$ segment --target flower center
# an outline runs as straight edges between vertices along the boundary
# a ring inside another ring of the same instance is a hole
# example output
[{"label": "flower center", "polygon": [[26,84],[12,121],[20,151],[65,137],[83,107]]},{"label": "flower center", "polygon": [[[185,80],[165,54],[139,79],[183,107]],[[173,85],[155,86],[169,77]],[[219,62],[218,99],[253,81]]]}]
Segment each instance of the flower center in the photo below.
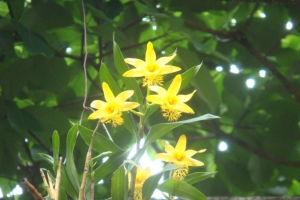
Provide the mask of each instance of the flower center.
[{"label": "flower center", "polygon": [[108,104],[104,110],[107,114],[113,114],[115,111],[117,106],[114,104]]},{"label": "flower center", "polygon": [[158,70],[159,68],[159,66],[157,64],[153,63],[149,64],[147,66],[147,71],[150,72],[154,72]]},{"label": "flower center", "polygon": [[181,153],[176,152],[175,155],[175,159],[176,157],[177,161],[181,161],[183,158],[183,154]]},{"label": "flower center", "polygon": [[178,99],[174,96],[168,96],[167,98],[167,102],[171,105],[173,106],[178,104]]}]

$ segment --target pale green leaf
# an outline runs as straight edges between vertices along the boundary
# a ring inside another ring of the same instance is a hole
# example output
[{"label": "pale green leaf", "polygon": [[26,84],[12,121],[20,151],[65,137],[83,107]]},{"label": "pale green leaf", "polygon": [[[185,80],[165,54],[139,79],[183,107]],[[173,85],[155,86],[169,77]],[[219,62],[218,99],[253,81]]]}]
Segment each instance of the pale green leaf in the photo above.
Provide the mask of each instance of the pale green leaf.
[{"label": "pale green leaf", "polygon": [[203,194],[198,190],[194,187],[189,184],[179,180],[176,180],[172,178],[169,179],[160,185],[158,187],[159,190],[163,192],[169,193],[171,195],[191,200],[206,200],[206,198],[204,194]]}]

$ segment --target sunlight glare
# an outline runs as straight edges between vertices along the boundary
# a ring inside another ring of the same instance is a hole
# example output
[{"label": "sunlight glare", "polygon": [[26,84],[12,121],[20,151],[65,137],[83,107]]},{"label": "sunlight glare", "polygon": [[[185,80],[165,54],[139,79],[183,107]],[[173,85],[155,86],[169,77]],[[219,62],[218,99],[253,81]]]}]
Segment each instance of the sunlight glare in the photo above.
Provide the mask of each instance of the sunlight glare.
[{"label": "sunlight glare", "polygon": [[239,74],[240,72],[239,68],[235,65],[233,64],[231,65],[230,66],[230,72],[235,74]]},{"label": "sunlight glare", "polygon": [[23,190],[19,185],[15,185],[17,186],[8,194],[7,193],[7,197],[10,197],[14,195],[19,195],[23,194]]},{"label": "sunlight glare", "polygon": [[219,151],[226,151],[228,148],[228,146],[226,142],[222,141],[220,142],[218,147]]},{"label": "sunlight glare", "polygon": [[3,195],[1,187],[0,190],[0,198],[3,198]]},{"label": "sunlight glare", "polygon": [[153,30],[157,30],[157,26],[155,25],[153,25],[152,28]]},{"label": "sunlight glare", "polygon": [[254,88],[255,84],[256,83],[254,79],[250,78],[246,80],[246,86],[251,89]]},{"label": "sunlight glare", "polygon": [[266,70],[260,70],[259,72],[259,76],[263,78],[266,77]]},{"label": "sunlight glare", "polygon": [[293,23],[289,21],[289,22],[286,23],[286,28],[287,30],[291,30],[293,27]]},{"label": "sunlight glare", "polygon": [[259,16],[262,18],[266,18],[266,14],[262,12],[258,14],[260,15]]},{"label": "sunlight glare", "polygon": [[217,66],[216,69],[216,71],[220,72],[223,71],[223,67],[221,66]]},{"label": "sunlight glare", "polygon": [[72,48],[71,47],[67,47],[66,50],[67,54],[68,53],[72,51]]},{"label": "sunlight glare", "polygon": [[234,26],[235,26],[237,22],[236,19],[232,18],[231,21],[231,25]]}]

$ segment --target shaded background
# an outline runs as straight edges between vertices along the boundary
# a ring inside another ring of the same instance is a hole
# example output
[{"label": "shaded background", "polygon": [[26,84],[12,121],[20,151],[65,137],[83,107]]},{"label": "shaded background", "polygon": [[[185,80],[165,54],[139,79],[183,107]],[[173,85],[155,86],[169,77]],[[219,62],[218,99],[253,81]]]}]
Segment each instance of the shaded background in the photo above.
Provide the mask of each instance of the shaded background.
[{"label": "shaded background", "polygon": [[[257,2],[251,3],[232,1],[164,0],[160,1],[133,1],[85,0],[88,39],[88,58],[87,62],[89,91],[88,105],[92,100],[103,97],[98,74],[100,61],[104,62],[122,87],[122,82],[115,69],[112,56],[113,33],[125,57],[144,58],[146,43],[152,40],[158,57],[172,54],[177,49],[177,55],[172,64],[181,67],[183,71],[201,63],[202,67],[196,77],[182,93],[187,94],[195,88],[198,90],[189,104],[195,111],[197,116],[208,113],[221,116],[220,120],[201,122],[183,126],[174,130],[164,138],[174,144],[182,133],[187,134],[189,148],[196,149],[206,148],[208,152],[194,157],[205,162],[204,168],[191,168],[191,171],[218,171],[216,176],[194,186],[208,196],[293,196],[300,195],[300,77],[300,49],[299,4],[290,2],[280,3]],[[25,177],[42,190],[39,168],[52,168],[39,156],[39,152],[51,154],[51,137],[54,130],[58,130],[63,144],[71,122],[78,122],[81,114],[84,94],[84,76],[82,67],[84,52],[82,11],[81,1],[57,0],[9,0],[0,2],[0,185],[3,195],[7,194]],[[119,146],[124,147],[124,139],[131,140],[133,136],[121,127],[112,134]],[[87,147],[79,137],[75,151],[76,155],[75,162],[82,163]],[[109,197],[110,181],[105,181],[96,188],[98,199]],[[164,121],[159,112],[150,118],[149,125]],[[147,152],[152,159],[157,150],[162,151],[161,144],[156,144]],[[94,123],[85,121],[87,113],[83,122],[86,127],[94,128]],[[29,195],[25,192],[20,199],[32,199]],[[65,152],[65,145],[61,146],[61,153]],[[186,119],[191,116],[184,115],[181,119]],[[166,76],[166,82],[173,76]],[[79,166],[79,173],[83,166]]]}]

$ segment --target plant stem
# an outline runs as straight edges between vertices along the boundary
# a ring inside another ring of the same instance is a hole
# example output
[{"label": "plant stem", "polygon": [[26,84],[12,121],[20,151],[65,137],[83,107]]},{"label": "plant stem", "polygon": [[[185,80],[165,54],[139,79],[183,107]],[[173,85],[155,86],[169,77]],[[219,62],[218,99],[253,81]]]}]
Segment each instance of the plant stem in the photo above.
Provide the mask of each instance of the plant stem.
[{"label": "plant stem", "polygon": [[77,200],[84,200],[84,190],[86,182],[89,169],[89,167],[92,155],[92,150],[95,134],[97,131],[101,122],[99,120],[91,136],[89,148],[87,153],[85,162],[83,175],[81,184],[79,192],[79,199]]}]

